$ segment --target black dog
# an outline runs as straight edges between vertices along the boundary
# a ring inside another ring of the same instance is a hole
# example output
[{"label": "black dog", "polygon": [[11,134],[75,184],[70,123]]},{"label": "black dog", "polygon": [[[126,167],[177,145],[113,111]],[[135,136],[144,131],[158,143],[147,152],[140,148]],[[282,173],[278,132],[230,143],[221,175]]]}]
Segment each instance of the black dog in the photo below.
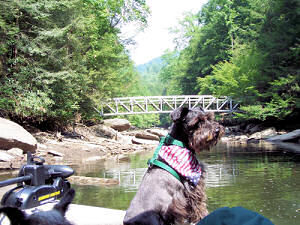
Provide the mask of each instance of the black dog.
[{"label": "black dog", "polygon": [[60,201],[60,202],[56,204],[52,210],[48,211],[41,211],[30,215],[26,215],[24,212],[17,208],[11,207],[4,207],[0,209],[0,213],[5,213],[11,222],[11,225],[73,225],[68,221],[66,220],[65,215],[69,205],[72,201],[75,195],[75,193],[74,189],[70,189],[63,197]]},{"label": "black dog", "polygon": [[[199,152],[214,145],[224,133],[224,127],[215,122],[213,114],[204,112],[201,108],[189,109],[184,107],[180,107],[171,113],[171,118],[173,123],[167,137],[163,138],[153,157],[150,161],[150,165],[142,181],[138,191],[131,203],[127,211],[123,221],[124,225],[162,225],[180,223],[193,223],[198,221],[205,217],[208,213],[206,206],[205,182],[204,177],[205,171],[203,165],[199,163],[195,156],[195,152]],[[162,163],[168,166],[161,166]]]}]

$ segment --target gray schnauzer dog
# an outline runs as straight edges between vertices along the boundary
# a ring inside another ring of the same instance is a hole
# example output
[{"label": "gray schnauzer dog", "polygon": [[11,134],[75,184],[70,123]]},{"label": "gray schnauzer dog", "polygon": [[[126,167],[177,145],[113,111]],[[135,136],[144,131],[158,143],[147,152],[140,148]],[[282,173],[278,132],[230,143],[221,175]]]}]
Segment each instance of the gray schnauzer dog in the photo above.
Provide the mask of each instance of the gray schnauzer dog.
[{"label": "gray schnauzer dog", "polygon": [[214,121],[214,115],[211,113],[206,113],[200,108],[189,109],[185,107],[176,108],[170,115],[173,122],[168,135],[160,140],[160,144],[156,150],[152,159],[148,161],[149,167],[143,178],[138,191],[127,210],[123,221],[124,225],[163,225],[179,223],[195,223],[205,217],[208,213],[206,206],[205,179],[205,170],[203,164],[196,159],[195,154],[196,153],[209,148],[217,143],[217,142],[224,133],[224,127]]}]

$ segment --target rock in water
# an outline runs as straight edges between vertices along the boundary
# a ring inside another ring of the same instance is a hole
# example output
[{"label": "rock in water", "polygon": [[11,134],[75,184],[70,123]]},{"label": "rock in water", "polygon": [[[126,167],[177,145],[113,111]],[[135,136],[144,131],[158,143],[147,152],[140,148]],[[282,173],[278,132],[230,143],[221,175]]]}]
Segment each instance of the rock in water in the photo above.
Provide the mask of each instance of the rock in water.
[{"label": "rock in water", "polygon": [[68,178],[68,180],[74,184],[79,185],[88,185],[101,186],[105,186],[118,185],[119,183],[119,181],[115,179],[109,178],[104,178],[92,177],[78,176],[74,176],[74,175]]},{"label": "rock in water", "polygon": [[300,138],[300,129],[296,129],[298,130],[295,130],[291,132],[284,134],[275,136],[267,139],[267,141],[275,141],[290,142],[288,141],[294,142],[298,142]]}]

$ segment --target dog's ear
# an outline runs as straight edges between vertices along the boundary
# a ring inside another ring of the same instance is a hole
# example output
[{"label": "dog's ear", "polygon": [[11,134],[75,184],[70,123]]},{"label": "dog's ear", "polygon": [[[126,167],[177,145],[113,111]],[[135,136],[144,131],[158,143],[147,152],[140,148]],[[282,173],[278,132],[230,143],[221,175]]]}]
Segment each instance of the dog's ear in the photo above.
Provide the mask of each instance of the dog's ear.
[{"label": "dog's ear", "polygon": [[0,213],[4,213],[9,219],[11,223],[11,225],[17,225],[26,224],[25,219],[25,215],[20,209],[13,207],[4,207],[0,209]]},{"label": "dog's ear", "polygon": [[209,121],[213,121],[214,119],[214,113],[212,112],[206,112],[201,108],[200,108],[196,107],[198,108],[193,109],[198,112],[197,116],[196,116],[191,120],[189,121],[188,125],[191,127],[195,126],[199,121],[204,121],[208,120]]},{"label": "dog's ear", "polygon": [[66,211],[67,211],[69,205],[72,201],[74,198],[75,194],[75,190],[71,188],[62,198],[59,203],[58,203],[53,207],[57,210],[63,215],[61,216],[64,216]]},{"label": "dog's ear", "polygon": [[180,107],[176,109],[170,114],[170,115],[173,122],[177,122],[178,121],[186,116],[189,110],[187,107]]}]

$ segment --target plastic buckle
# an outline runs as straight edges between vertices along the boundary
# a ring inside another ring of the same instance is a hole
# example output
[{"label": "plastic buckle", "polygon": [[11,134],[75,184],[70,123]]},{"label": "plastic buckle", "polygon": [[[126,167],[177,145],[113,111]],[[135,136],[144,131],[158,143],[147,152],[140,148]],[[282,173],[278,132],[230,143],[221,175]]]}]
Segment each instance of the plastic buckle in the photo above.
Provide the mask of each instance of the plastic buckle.
[{"label": "plastic buckle", "polygon": [[165,138],[165,139],[164,143],[168,145],[170,145],[172,143],[173,139],[171,136],[167,135]]}]

